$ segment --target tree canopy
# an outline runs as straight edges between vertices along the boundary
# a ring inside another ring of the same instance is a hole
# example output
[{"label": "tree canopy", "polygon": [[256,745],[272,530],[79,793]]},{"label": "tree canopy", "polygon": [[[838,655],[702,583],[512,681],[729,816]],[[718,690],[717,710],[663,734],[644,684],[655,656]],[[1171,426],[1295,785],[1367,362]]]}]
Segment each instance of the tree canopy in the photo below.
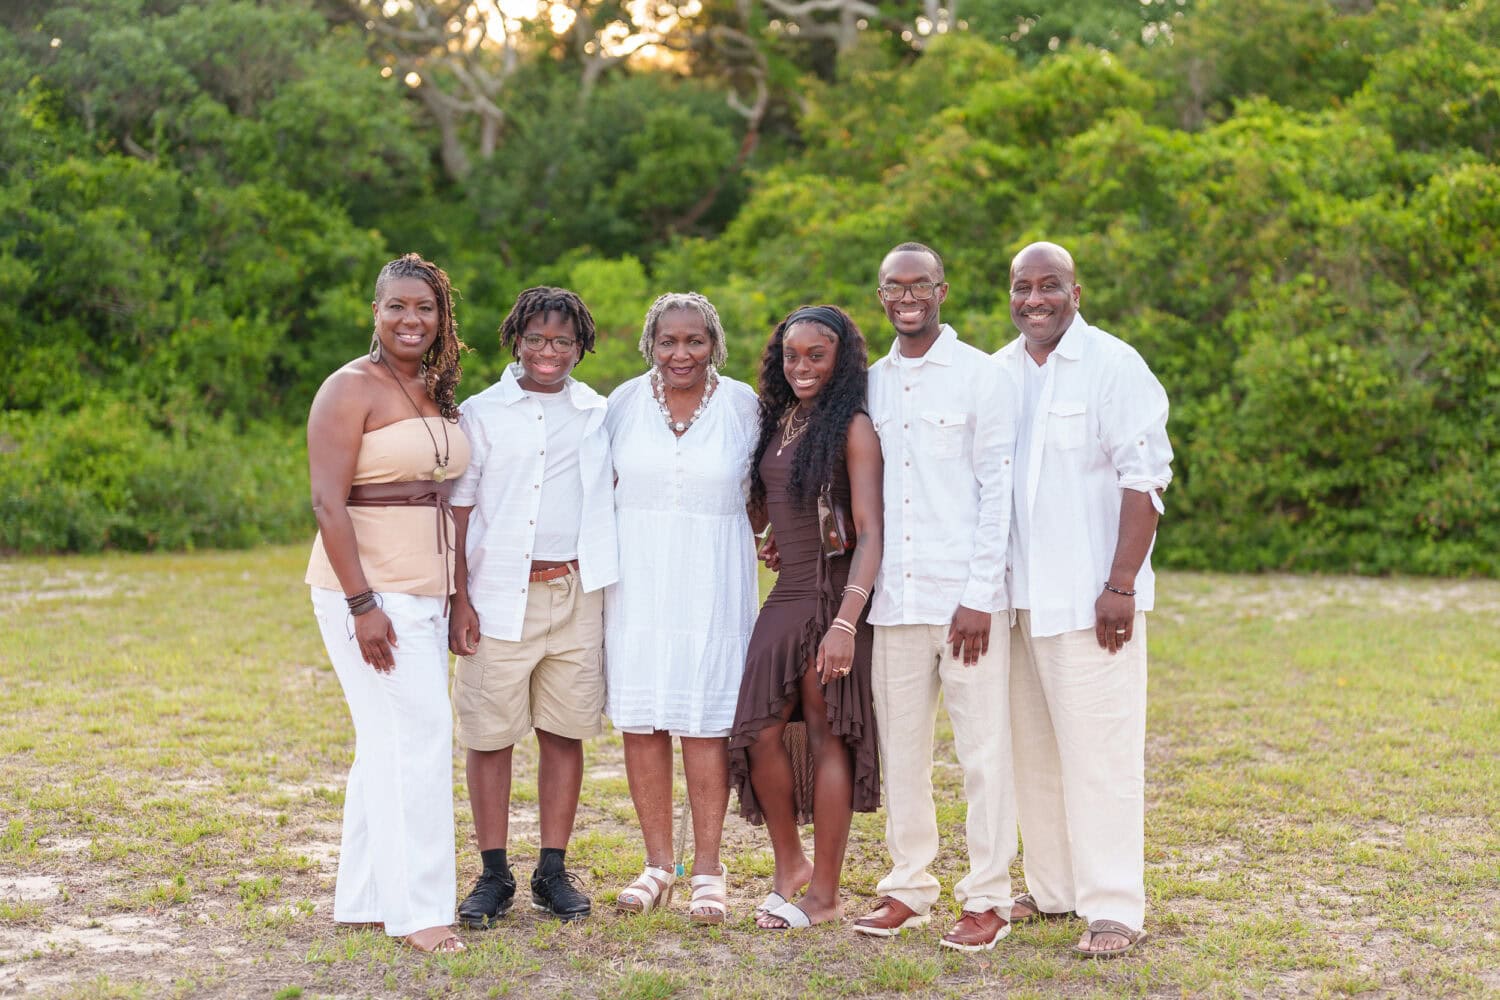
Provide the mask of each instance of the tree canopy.
[{"label": "tree canopy", "polygon": [[1500,543],[1500,371],[1493,304],[1500,299],[1499,12],[1492,0],[1063,0],[1047,5],[909,0],[706,0],[645,6],[608,0],[543,0],[530,20],[469,0],[203,0],[64,0],[7,5],[0,17],[0,549],[42,550],[242,544],[309,534],[301,424],[318,383],[365,344],[372,280],[384,259],[418,249],[454,276],[467,354],[461,396],[492,383],[505,363],[493,332],[519,289],[540,282],[573,286],[595,310],[602,338],[577,373],[605,390],[640,370],[634,344],[645,308],[659,291],[696,288],[716,302],[730,332],[730,373],[749,379],[767,333],[795,305],[823,300],[849,308],[877,351],[892,339],[873,295],[875,265],[893,243],[918,238],[943,252],[952,289],[944,315],[966,339],[993,350],[1012,338],[1006,295],[1010,255],[1034,238],[1063,242],[1077,258],[1086,318],[1137,346],[1168,388],[1177,458],[1157,559],[1177,566],[1495,574]]}]

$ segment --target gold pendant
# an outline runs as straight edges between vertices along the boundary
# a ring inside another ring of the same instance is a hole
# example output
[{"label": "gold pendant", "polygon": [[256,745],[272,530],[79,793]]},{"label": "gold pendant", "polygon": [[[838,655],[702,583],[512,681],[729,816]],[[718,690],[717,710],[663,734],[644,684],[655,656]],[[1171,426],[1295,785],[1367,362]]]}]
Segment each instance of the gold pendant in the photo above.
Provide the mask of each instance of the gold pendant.
[{"label": "gold pendant", "polygon": [[434,482],[441,483],[445,481],[446,477],[446,465],[439,465],[434,468],[432,476]]}]

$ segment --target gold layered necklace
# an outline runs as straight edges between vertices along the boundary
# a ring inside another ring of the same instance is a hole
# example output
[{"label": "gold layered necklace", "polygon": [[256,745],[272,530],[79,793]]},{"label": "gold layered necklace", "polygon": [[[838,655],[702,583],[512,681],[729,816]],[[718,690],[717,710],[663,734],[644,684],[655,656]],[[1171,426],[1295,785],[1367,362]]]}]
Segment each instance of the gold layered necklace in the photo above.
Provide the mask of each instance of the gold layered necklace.
[{"label": "gold layered necklace", "polygon": [[800,405],[795,405],[788,410],[783,421],[780,444],[777,451],[777,456],[781,455],[785,449],[801,436],[810,424],[812,417],[811,410],[799,423],[796,419],[796,414],[800,409]]},{"label": "gold layered necklace", "polygon": [[444,439],[443,450],[439,455],[436,439],[431,430],[430,426],[426,424],[426,419],[416,401],[405,387],[401,379],[389,362],[382,357],[381,362],[391,374],[398,387],[411,404],[422,422],[433,444],[435,465],[431,474],[433,482],[440,483],[446,480],[450,454],[448,433],[446,429],[446,421],[441,421]]}]

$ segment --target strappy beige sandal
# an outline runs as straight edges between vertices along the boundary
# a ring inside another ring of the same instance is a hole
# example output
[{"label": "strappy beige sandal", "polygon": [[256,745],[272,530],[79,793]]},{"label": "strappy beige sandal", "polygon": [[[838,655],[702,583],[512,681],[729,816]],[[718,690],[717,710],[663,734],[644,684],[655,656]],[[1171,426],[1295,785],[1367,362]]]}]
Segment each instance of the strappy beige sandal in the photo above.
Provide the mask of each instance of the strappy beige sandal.
[{"label": "strappy beige sandal", "polygon": [[[721,863],[721,873],[717,875],[695,875],[690,878],[691,893],[689,918],[694,924],[715,925],[723,923],[727,914],[727,867]],[[704,909],[709,912],[697,912]]]},{"label": "strappy beige sandal", "polygon": [[672,868],[662,868],[646,865],[641,875],[620,892],[616,900],[617,909],[623,912],[645,914],[670,903],[676,877]]},{"label": "strappy beige sandal", "polygon": [[1073,948],[1074,953],[1083,958],[1096,959],[1108,959],[1122,956],[1133,950],[1147,939],[1148,934],[1144,929],[1138,930],[1114,920],[1103,919],[1090,922],[1086,931],[1090,936],[1088,943],[1092,944],[1094,935],[1113,934],[1125,939],[1126,944],[1115,948],[1097,950],[1085,947],[1081,943]]}]

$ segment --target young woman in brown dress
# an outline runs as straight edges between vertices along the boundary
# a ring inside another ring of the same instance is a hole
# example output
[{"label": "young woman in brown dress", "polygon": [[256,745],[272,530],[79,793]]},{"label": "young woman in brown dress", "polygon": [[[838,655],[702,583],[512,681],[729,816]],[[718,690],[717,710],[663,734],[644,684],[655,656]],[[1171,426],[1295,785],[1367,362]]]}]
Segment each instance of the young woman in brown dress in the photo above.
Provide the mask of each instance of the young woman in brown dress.
[{"label": "young woman in brown dress", "polygon": [[[764,503],[774,536],[764,551],[779,576],[760,613],[751,638],[730,741],[732,779],[739,792],[741,815],[768,828],[775,857],[774,886],[757,912],[757,925],[767,929],[801,928],[842,917],[839,886],[852,811],[875,811],[879,800],[878,754],[870,684],[871,629],[864,617],[882,551],[882,458],[874,427],[865,411],[867,354],[861,333],[845,312],[829,305],[797,309],[776,328],[764,353],[760,383],[760,435],[752,469],[752,503]],[[826,555],[819,520],[819,495],[827,488],[824,505],[841,511],[849,551]],[[804,853],[798,824],[815,823],[813,860]],[[805,723],[807,739],[784,740],[788,725]],[[810,789],[794,776],[811,766]]]}]

